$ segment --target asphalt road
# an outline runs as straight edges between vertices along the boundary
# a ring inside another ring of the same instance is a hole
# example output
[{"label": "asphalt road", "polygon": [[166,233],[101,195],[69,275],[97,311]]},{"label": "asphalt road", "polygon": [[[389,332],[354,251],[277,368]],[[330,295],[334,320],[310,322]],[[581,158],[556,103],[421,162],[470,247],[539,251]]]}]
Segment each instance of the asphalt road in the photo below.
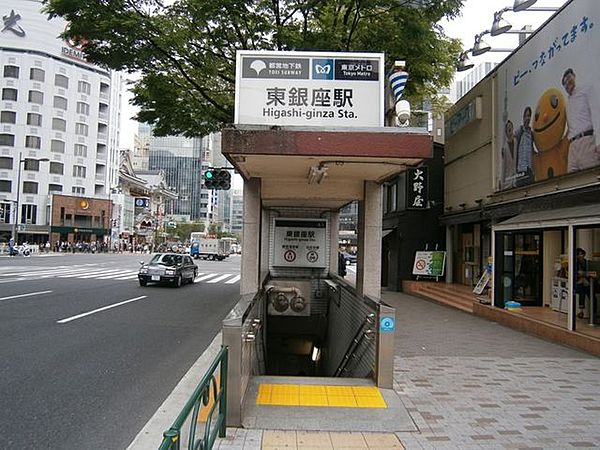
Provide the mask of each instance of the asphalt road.
[{"label": "asphalt road", "polygon": [[181,287],[161,286],[140,287],[135,276],[140,259],[148,260],[150,255],[75,255],[0,258],[0,449],[125,449],[220,330],[222,320],[239,299],[239,256],[235,255],[224,261],[197,261],[200,274],[194,284]]}]

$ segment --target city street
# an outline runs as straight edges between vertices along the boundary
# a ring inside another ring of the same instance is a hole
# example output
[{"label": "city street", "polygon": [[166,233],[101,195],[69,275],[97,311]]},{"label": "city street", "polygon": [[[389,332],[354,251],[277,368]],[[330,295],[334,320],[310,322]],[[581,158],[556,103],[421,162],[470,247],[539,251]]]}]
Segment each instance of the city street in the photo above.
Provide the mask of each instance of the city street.
[{"label": "city street", "polygon": [[150,260],[147,254],[51,254],[28,257],[0,257],[0,361],[0,396],[3,408],[0,412],[0,448],[98,448],[114,449],[126,447],[220,330],[222,320],[239,299],[239,255],[233,255],[225,261],[195,261],[200,270],[194,284],[177,288],[165,285],[139,286],[136,276],[140,260]]}]

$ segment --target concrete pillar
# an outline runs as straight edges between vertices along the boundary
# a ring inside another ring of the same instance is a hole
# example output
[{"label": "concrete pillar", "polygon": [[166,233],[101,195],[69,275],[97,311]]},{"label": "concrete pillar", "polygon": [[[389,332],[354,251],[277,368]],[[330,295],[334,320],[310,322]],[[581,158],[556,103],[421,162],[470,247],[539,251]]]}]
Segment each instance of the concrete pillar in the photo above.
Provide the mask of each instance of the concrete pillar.
[{"label": "concrete pillar", "polygon": [[339,211],[335,212],[330,212],[330,222],[329,220],[330,227],[329,237],[331,243],[330,247],[329,264],[329,272],[336,274],[338,273],[338,257],[339,235]]},{"label": "concrete pillar", "polygon": [[358,239],[358,256],[357,265],[356,288],[358,294],[368,296],[374,299],[381,299],[381,251],[382,229],[382,189],[380,184],[368,180],[364,184],[364,195],[363,200],[359,202],[359,207],[358,220],[359,224]]},{"label": "concrete pillar", "polygon": [[257,292],[259,288],[261,221],[262,211],[261,205],[260,186],[260,179],[253,178],[248,181],[245,181],[243,195],[244,199],[243,218],[243,249],[241,259],[241,268],[240,291],[240,295],[251,294]]},{"label": "concrete pillar", "polygon": [[451,225],[446,225],[446,256],[445,279],[446,283],[453,283],[453,268],[454,238],[454,232],[453,234],[454,227]]}]

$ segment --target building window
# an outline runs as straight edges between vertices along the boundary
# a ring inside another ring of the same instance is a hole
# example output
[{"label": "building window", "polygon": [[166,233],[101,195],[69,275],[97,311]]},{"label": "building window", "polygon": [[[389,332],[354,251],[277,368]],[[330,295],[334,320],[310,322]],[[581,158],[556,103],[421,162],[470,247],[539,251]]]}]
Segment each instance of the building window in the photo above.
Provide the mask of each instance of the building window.
[{"label": "building window", "polygon": [[18,92],[17,89],[9,88],[3,88],[2,91],[2,100],[15,101],[17,101],[18,96]]},{"label": "building window", "polygon": [[0,223],[11,223],[11,205],[8,203],[0,203]]},{"label": "building window", "polygon": [[64,171],[64,164],[59,162],[50,162],[49,167],[49,172],[50,174],[54,174],[63,175]]},{"label": "building window", "polygon": [[56,74],[55,77],[55,86],[61,87],[67,89],[68,89],[69,80],[68,77],[64,76],[65,75]]},{"label": "building window", "polygon": [[31,68],[30,71],[30,79],[35,81],[44,82],[45,80],[45,74],[44,70],[37,68]]},{"label": "building window", "polygon": [[38,104],[42,105],[44,96],[43,92],[39,91],[30,90],[28,94],[28,102]]},{"label": "building window", "polygon": [[73,194],[84,195],[85,193],[85,189],[84,187],[74,186],[72,188],[72,192]]},{"label": "building window", "polygon": [[19,78],[19,67],[11,65],[5,65],[4,68],[4,77],[7,78]]},{"label": "building window", "polygon": [[84,115],[89,116],[90,109],[89,104],[82,102],[78,102],[77,105],[77,113],[80,114]]},{"label": "building window", "polygon": [[56,192],[61,193],[63,189],[63,186],[58,184],[49,184],[48,189],[49,193],[54,193]]},{"label": "building window", "polygon": [[65,110],[67,110],[67,108],[68,102],[66,98],[59,96],[54,96],[54,100],[53,104],[54,108]]},{"label": "building window", "polygon": [[12,190],[12,182],[9,180],[0,180],[0,192],[10,193]]},{"label": "building window", "polygon": [[63,119],[57,118],[53,118],[52,121],[52,129],[55,130],[62,131],[66,131],[66,121]]},{"label": "building window", "polygon": [[39,171],[40,163],[40,161],[35,159],[25,159],[24,164],[24,170],[31,171]]},{"label": "building window", "polygon": [[85,178],[86,176],[86,167],[82,166],[74,165],[73,168],[73,175],[74,177]]},{"label": "building window", "polygon": [[26,136],[25,139],[25,146],[26,148],[39,149],[41,148],[41,138],[38,136]]},{"label": "building window", "polygon": [[15,124],[16,122],[16,112],[10,111],[4,111],[0,112],[0,123],[4,123]]},{"label": "building window", "polygon": [[50,150],[53,152],[60,153],[64,153],[65,151],[65,143],[64,141],[56,140],[51,140],[51,145]]},{"label": "building window", "polygon": [[36,205],[23,204],[21,214],[21,224],[36,224],[37,209]]},{"label": "building window", "polygon": [[86,124],[80,123],[76,123],[75,128],[75,134],[84,136],[88,136],[88,125]]},{"label": "building window", "polygon": [[37,126],[41,126],[42,124],[42,117],[40,114],[34,113],[28,113],[27,116],[27,124],[30,125]]},{"label": "building window", "polygon": [[8,134],[0,134],[0,146],[7,146],[14,147],[15,137],[14,135]]},{"label": "building window", "polygon": [[87,146],[85,145],[79,144],[75,144],[74,149],[74,155],[80,157],[87,157]]},{"label": "building window", "polygon": [[91,89],[91,85],[87,82],[83,81],[79,81],[78,84],[78,91],[79,93],[83,93],[89,95],[90,95]]},{"label": "building window", "polygon": [[9,157],[0,157],[0,169],[12,169],[13,167],[13,158]]},{"label": "building window", "polygon": [[36,182],[24,181],[23,184],[23,193],[26,194],[37,194],[38,192],[38,183]]}]

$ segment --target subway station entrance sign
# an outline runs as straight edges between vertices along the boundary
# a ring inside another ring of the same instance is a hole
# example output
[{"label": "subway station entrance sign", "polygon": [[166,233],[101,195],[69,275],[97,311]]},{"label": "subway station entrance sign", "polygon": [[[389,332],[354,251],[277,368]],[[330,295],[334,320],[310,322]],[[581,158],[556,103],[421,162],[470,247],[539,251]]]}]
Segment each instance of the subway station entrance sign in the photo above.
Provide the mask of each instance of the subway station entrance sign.
[{"label": "subway station entrance sign", "polygon": [[377,53],[280,52],[268,51],[237,51],[235,124],[325,127],[384,127],[384,55]]},{"label": "subway station entrance sign", "polygon": [[273,266],[288,267],[321,268],[327,267],[326,260],[326,253],[327,249],[326,245],[327,221],[320,219],[288,218],[277,218],[274,223],[274,229]]}]

